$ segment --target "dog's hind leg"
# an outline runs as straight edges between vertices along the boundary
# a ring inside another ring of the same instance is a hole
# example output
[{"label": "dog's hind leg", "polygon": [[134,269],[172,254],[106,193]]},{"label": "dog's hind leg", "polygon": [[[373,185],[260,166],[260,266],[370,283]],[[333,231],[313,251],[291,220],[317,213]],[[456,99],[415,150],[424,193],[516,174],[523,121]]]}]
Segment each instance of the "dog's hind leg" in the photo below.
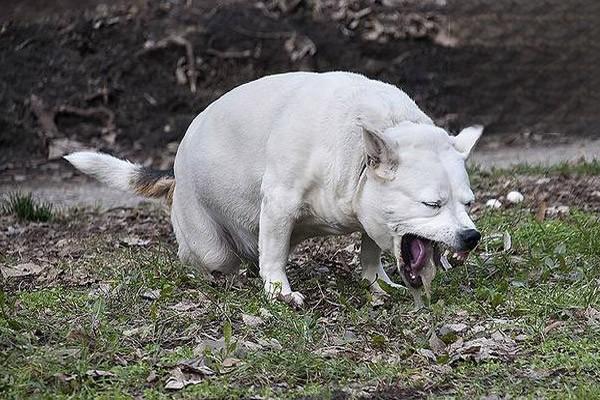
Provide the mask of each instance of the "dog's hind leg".
[{"label": "dog's hind leg", "polygon": [[362,278],[367,280],[370,283],[372,291],[380,293],[384,292],[379,285],[378,280],[381,280],[389,285],[393,287],[400,287],[400,285],[393,283],[383,268],[381,261],[381,255],[382,251],[379,247],[364,231],[361,238],[361,246],[360,259],[362,270]]},{"label": "dog's hind leg", "polygon": [[175,193],[171,215],[172,223],[179,247],[178,256],[183,263],[192,266],[198,267],[206,272],[219,272],[227,274],[233,274],[238,272],[241,260],[229,243],[223,230],[200,203],[184,204]]}]

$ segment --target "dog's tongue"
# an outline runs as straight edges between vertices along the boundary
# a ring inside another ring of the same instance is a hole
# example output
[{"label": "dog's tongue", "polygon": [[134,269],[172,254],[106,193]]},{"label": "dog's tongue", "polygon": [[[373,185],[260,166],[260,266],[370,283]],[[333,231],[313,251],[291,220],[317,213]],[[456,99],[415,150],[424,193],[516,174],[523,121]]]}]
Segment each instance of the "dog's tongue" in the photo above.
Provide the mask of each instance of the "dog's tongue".
[{"label": "dog's tongue", "polygon": [[429,256],[431,255],[432,247],[431,242],[427,240],[411,234],[405,234],[402,238],[397,249],[396,256],[398,260],[403,259],[403,264],[401,268],[406,281],[413,287],[416,288],[421,287],[423,283],[420,275],[427,264]]},{"label": "dog's tongue", "polygon": [[425,243],[419,238],[414,238],[410,243],[410,255],[411,253],[410,261],[410,265],[412,270],[418,270],[422,268],[426,258]]}]

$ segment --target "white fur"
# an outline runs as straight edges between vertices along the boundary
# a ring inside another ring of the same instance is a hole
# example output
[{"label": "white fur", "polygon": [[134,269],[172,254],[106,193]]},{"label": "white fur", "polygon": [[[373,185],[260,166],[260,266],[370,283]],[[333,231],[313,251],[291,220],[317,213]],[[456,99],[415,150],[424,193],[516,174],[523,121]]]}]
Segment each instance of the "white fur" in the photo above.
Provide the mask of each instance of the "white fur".
[{"label": "white fur", "polygon": [[459,135],[453,138],[454,146],[463,156],[466,159],[481,136],[483,130],[483,126],[479,125],[474,126],[463,129]]},{"label": "white fur", "polygon": [[[304,297],[291,289],[285,270],[290,248],[306,238],[317,235],[342,234],[359,231],[363,234],[361,258],[364,277],[372,281],[379,279],[392,283],[381,266],[381,250],[392,250],[394,241],[406,233],[413,233],[455,247],[459,247],[458,232],[474,226],[464,207],[473,197],[463,162],[482,131],[474,128],[452,138],[432,122],[405,93],[394,86],[346,72],[314,73],[299,72],[269,76],[235,88],[213,103],[194,119],[178,149],[174,167],[176,184],[171,215],[182,261],[213,271],[235,272],[243,260],[257,260],[267,293],[301,305]],[[134,165],[107,156],[77,153],[67,158],[78,168],[114,186],[126,188]],[[431,210],[424,202],[443,201],[440,210]]]},{"label": "white fur", "polygon": [[126,191],[131,190],[130,182],[139,166],[128,161],[119,159],[109,155],[108,154],[82,151],[73,153],[63,157],[79,170],[94,177],[100,181],[112,187]]},{"label": "white fur", "polygon": [[[411,231],[456,247],[458,230],[475,227],[466,212],[464,204],[473,199],[463,161],[476,139],[472,131],[458,139],[452,139],[432,122],[405,93],[393,86],[355,74],[339,72],[317,74],[300,72],[269,76],[236,88],[213,103],[193,121],[179,147],[175,162],[176,188],[173,201],[172,218],[182,260],[202,266],[210,270],[236,271],[241,259],[258,259],[266,290],[272,295],[278,294],[295,303],[302,303],[302,295],[291,290],[285,269],[290,248],[305,238],[317,235],[363,232],[363,276],[372,280],[377,277],[391,283],[380,263],[381,249],[392,250],[393,238]],[[363,137],[363,127],[379,132],[399,161],[395,176],[390,180],[380,180],[370,168],[362,174],[366,148]],[[446,204],[438,213],[432,213],[420,201],[435,201],[443,193]],[[453,140],[461,144],[460,149],[453,147]]]}]

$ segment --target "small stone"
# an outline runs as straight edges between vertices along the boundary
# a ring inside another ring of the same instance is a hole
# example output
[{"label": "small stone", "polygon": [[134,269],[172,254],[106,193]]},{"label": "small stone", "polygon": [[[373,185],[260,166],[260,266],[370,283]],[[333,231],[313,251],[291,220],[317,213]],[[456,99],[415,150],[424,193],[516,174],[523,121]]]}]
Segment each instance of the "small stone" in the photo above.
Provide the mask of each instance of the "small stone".
[{"label": "small stone", "polygon": [[524,199],[524,197],[520,192],[516,191],[512,191],[508,193],[506,197],[507,201],[513,204],[517,204],[522,202]]},{"label": "small stone", "polygon": [[570,207],[566,206],[559,206],[555,209],[557,209],[559,215],[568,215],[570,211]]},{"label": "small stone", "polygon": [[152,369],[146,379],[147,384],[148,383],[152,383],[158,380],[158,377],[155,371],[153,370]]},{"label": "small stone", "polygon": [[486,202],[486,207],[491,208],[497,209],[501,207],[502,205],[502,204],[499,200],[495,199],[491,199]]},{"label": "small stone", "polygon": [[569,215],[571,209],[567,206],[552,206],[554,207],[549,207],[545,210],[546,216],[552,217]]}]

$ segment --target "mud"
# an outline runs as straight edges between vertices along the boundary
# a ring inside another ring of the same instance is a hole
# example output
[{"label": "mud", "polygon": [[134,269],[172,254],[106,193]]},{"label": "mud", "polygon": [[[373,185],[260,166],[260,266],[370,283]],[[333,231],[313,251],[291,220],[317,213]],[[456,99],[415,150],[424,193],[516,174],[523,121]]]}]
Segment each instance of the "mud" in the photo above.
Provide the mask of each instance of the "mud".
[{"label": "mud", "polygon": [[[82,145],[137,158],[156,166],[167,166],[172,157],[165,156],[167,145],[175,148],[193,117],[230,88],[264,75],[291,70],[351,70],[401,86],[441,125],[455,131],[466,124],[481,123],[487,127],[487,142],[521,146],[533,141],[544,144],[571,141],[574,136],[599,137],[600,113],[599,47],[594,38],[598,36],[600,13],[596,1],[561,2],[552,0],[512,3],[484,1],[350,1],[343,10],[326,0],[319,9],[315,2],[201,1],[124,2],[115,0],[99,6],[90,1],[41,2],[33,0],[14,2],[2,0],[0,6],[4,10],[0,30],[0,165],[4,171],[27,164],[34,166],[46,158],[54,139],[68,139]],[[55,114],[56,132],[49,136],[32,111],[31,96],[36,94],[49,110],[64,110]],[[194,53],[192,72],[185,47],[172,41],[157,45],[173,36],[187,39]],[[114,114],[114,128],[108,128],[104,117],[84,111],[101,107]],[[195,94],[190,90],[189,73],[197,74]]]}]

